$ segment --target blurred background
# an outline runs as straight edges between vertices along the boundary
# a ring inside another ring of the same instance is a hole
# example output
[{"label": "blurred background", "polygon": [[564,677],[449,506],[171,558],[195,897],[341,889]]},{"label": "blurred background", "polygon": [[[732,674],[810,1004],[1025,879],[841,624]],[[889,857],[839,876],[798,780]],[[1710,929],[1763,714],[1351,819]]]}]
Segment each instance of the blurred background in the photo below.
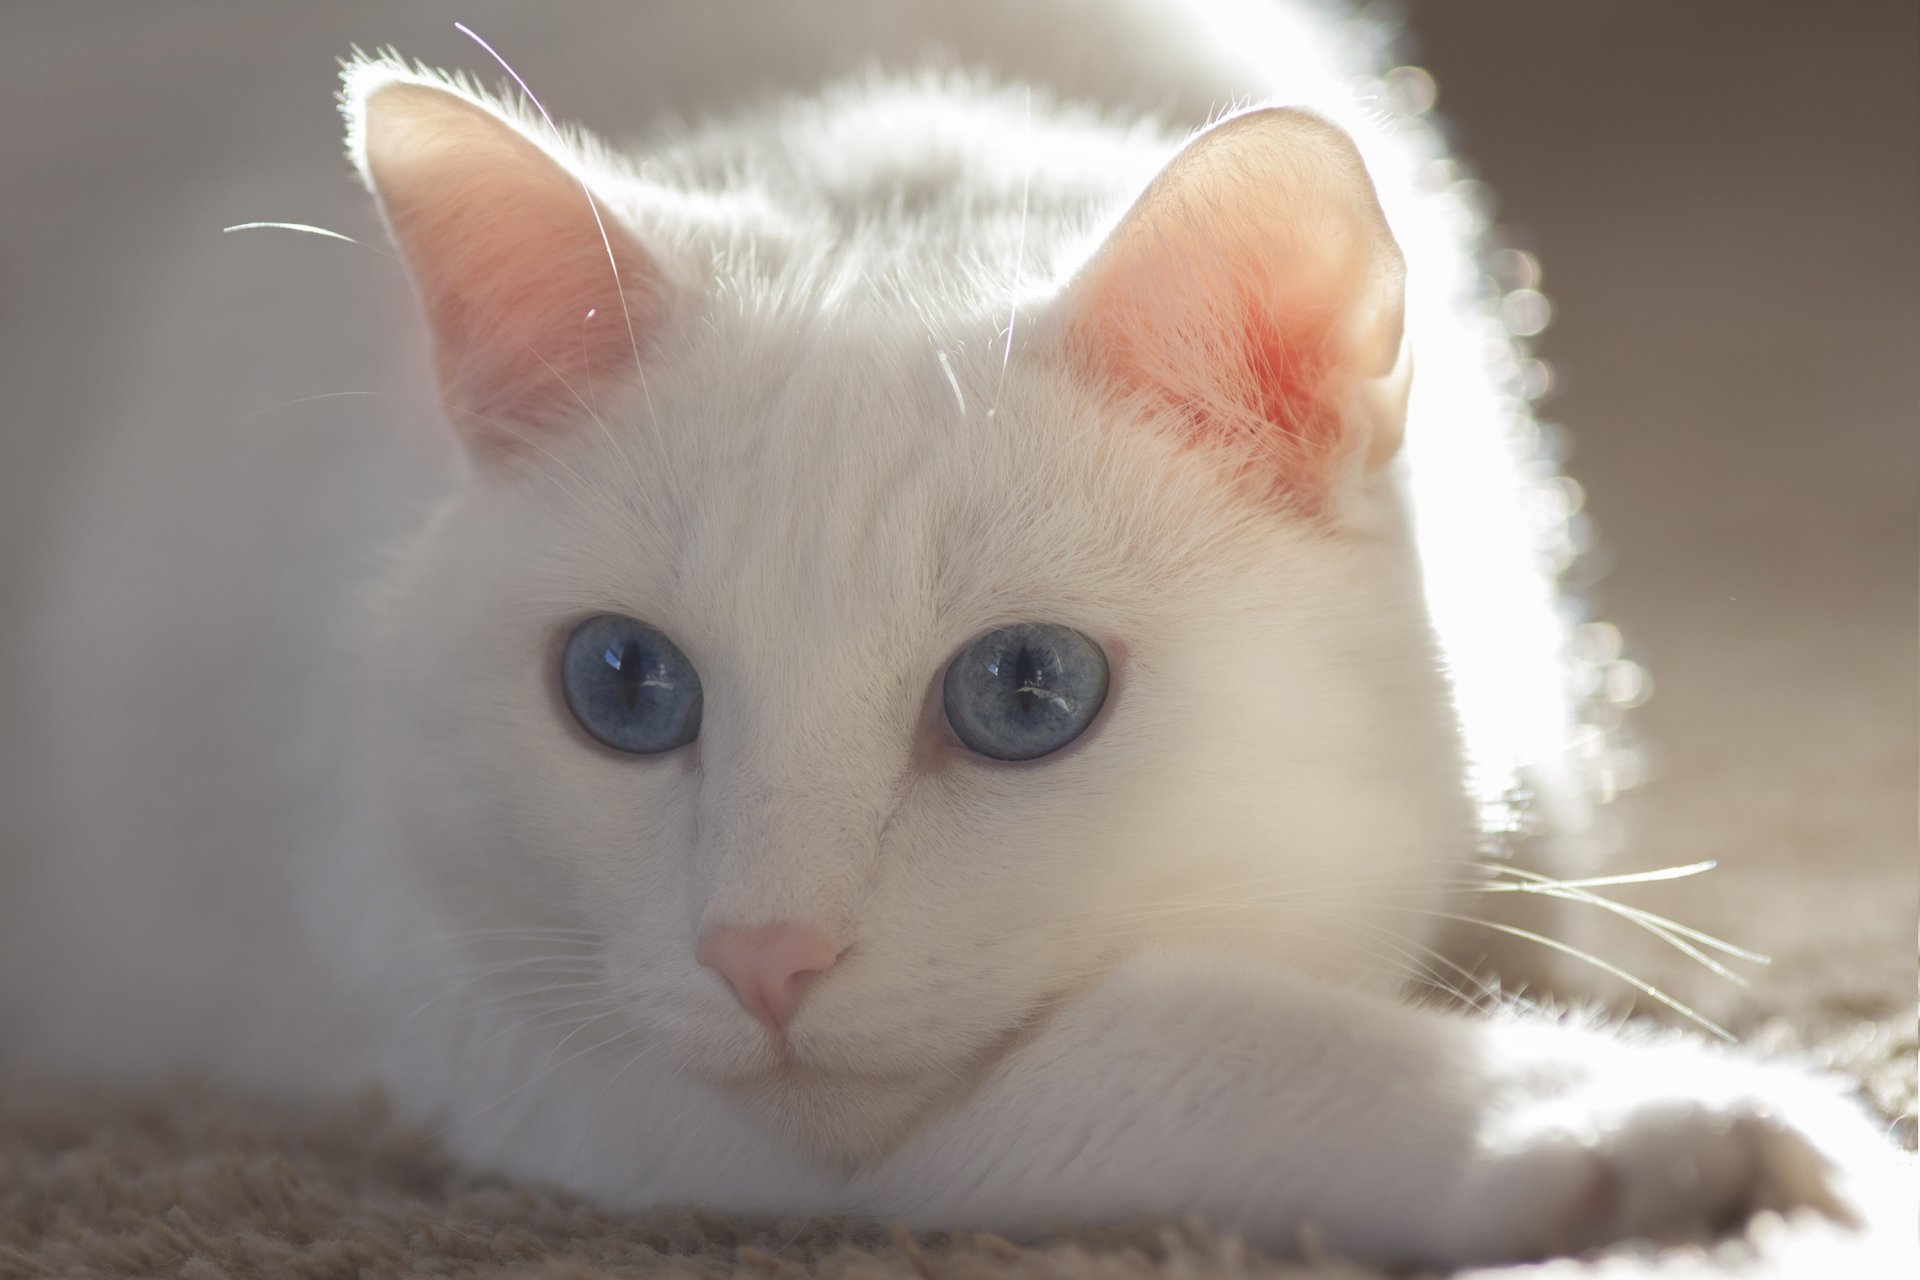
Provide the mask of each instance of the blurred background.
[{"label": "blurred background", "polygon": [[1425,0],[1410,7],[1417,57],[1439,83],[1438,111],[1495,195],[1498,218],[1539,255],[1555,318],[1535,346],[1558,373],[1542,416],[1568,427],[1570,473],[1585,487],[1605,564],[1594,602],[1654,677],[1654,696],[1633,715],[1652,778],[1614,806],[1622,865],[1645,868],[1718,858],[1713,875],[1621,896],[1774,955],[1746,994],[1624,935],[1602,950],[1748,1029],[1762,1008],[1788,1010],[1829,1036],[1914,998],[1920,879],[1916,842],[1916,561],[1920,434],[1920,7],[1905,0],[1810,4],[1764,0],[1611,0],[1543,5],[1522,0]]},{"label": "blurred background", "polygon": [[[1913,1000],[1920,877],[1916,848],[1916,488],[1920,485],[1918,8],[1909,0],[1412,0],[1409,55],[1432,72],[1459,148],[1495,192],[1496,218],[1539,256],[1556,319],[1536,345],[1557,373],[1543,416],[1564,424],[1608,568],[1594,599],[1658,686],[1636,718],[1653,776],[1611,810],[1627,868],[1719,860],[1723,870],[1700,880],[1622,894],[1777,958],[1745,994],[1627,935],[1605,952],[1736,1026],[1764,1035],[1763,1014],[1782,1011],[1829,1037]],[[623,58],[590,17],[609,6],[268,4],[215,0],[3,0],[0,20],[0,717],[16,718],[23,680],[16,643],[53,553],[45,530],[66,485],[92,468],[101,426],[150,402],[191,403],[227,431],[258,430],[261,407],[346,386],[401,386],[419,359],[372,324],[344,333],[331,317],[407,314],[404,281],[375,254],[296,238],[222,239],[220,225],[263,217],[318,223],[379,243],[372,212],[339,158],[333,62],[355,42],[494,73],[450,21],[465,16],[509,51],[555,112],[619,131]],[[27,776],[38,764],[31,741],[0,733],[6,773]],[[282,409],[281,424],[338,420],[337,402]],[[228,346],[213,378],[203,350],[212,334]],[[326,532],[290,527],[267,535],[297,542]]]}]

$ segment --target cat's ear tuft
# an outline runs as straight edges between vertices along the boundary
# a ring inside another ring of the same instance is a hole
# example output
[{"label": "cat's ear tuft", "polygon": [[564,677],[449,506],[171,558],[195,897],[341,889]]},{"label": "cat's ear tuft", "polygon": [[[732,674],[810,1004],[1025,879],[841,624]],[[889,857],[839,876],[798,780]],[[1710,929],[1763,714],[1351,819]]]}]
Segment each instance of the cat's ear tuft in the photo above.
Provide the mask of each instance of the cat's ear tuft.
[{"label": "cat's ear tuft", "polygon": [[1403,338],[1403,262],[1359,153],[1346,133],[1315,115],[1295,109],[1264,109],[1226,119],[1195,138],[1159,174],[1068,288],[1066,318],[1074,356],[1125,390],[1171,411],[1195,440],[1225,447],[1252,476],[1317,506],[1340,477],[1377,468],[1397,451],[1403,432],[1411,359]]},{"label": "cat's ear tuft", "polygon": [[419,294],[431,335],[442,399],[457,431],[477,454],[546,450],[550,436],[588,417],[590,388],[629,379],[665,309],[666,282],[657,264],[589,189],[557,140],[552,148],[479,94],[386,62],[349,67],[345,95],[351,155],[377,199]]}]

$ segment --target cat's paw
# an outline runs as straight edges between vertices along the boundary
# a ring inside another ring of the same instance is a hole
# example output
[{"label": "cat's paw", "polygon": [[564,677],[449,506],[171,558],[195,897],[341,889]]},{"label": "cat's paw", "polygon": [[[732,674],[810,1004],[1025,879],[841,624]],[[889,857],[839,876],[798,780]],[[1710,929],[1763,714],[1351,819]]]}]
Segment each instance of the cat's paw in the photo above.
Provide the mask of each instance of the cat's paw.
[{"label": "cat's paw", "polygon": [[1466,1250],[1516,1258],[1572,1254],[1630,1239],[1703,1242],[1739,1228],[1760,1211],[1813,1210],[1849,1227],[1863,1225],[1860,1178],[1885,1159],[1885,1149],[1860,1112],[1819,1081],[1704,1054],[1653,1052],[1612,1055],[1566,1093],[1519,1102],[1491,1131],[1480,1176],[1467,1179],[1468,1208],[1459,1225],[1479,1237]]}]

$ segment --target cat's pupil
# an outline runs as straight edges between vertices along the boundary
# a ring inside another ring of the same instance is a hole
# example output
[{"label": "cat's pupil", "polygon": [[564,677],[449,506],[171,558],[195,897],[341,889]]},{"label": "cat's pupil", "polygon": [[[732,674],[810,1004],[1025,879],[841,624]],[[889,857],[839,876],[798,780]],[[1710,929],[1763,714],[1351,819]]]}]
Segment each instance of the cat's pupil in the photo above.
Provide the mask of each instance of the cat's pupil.
[{"label": "cat's pupil", "polygon": [[617,673],[615,680],[617,695],[624,709],[630,712],[637,711],[646,699],[650,688],[672,689],[672,682],[665,678],[657,663],[649,664],[647,650],[637,642],[630,642],[624,645],[608,648],[603,655],[607,666]]},{"label": "cat's pupil", "polygon": [[561,684],[570,711],[586,732],[617,750],[640,755],[657,754],[687,744],[698,736],[704,698],[699,677],[684,653],[657,628],[633,618],[605,613],[584,621],[571,634],[561,661]]},{"label": "cat's pupil", "polygon": [[1107,689],[1107,662],[1099,647],[1083,634],[1055,624],[1018,623],[982,637],[955,659],[942,686],[948,722],[965,745],[983,755],[1004,760],[1029,760],[1050,754],[1078,736],[1098,713]]},{"label": "cat's pupil", "polygon": [[1047,655],[1023,644],[1018,651],[1012,670],[1016,701],[1022,714],[1031,713],[1040,703],[1058,703],[1066,710],[1072,710],[1049,686],[1050,664],[1046,661]]}]

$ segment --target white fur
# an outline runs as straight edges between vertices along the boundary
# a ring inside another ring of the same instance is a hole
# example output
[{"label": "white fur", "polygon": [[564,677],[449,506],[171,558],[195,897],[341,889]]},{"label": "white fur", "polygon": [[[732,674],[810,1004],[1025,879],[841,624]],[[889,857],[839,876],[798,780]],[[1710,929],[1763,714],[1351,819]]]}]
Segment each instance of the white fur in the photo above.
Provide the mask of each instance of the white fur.
[{"label": "white fur", "polygon": [[[42,664],[68,808],[89,810],[69,847],[18,873],[4,907],[3,1062],[147,1078],[183,1070],[290,1093],[378,1080],[471,1159],[621,1202],[858,1212],[1030,1233],[1055,1220],[1198,1211],[1282,1248],[1308,1227],[1334,1248],[1385,1261],[1456,1262],[1543,1254],[1775,1204],[1844,1208],[1834,1163],[1863,1141],[1859,1122],[1813,1086],[1727,1064],[1681,1042],[1631,1047],[1594,1030],[1424,1012],[1400,998],[1442,934],[1434,922],[1509,790],[1528,783],[1571,828],[1583,812],[1554,606],[1499,332],[1471,300],[1470,216],[1431,176],[1433,135],[1357,100],[1341,27],[1263,7],[914,6],[926,36],[850,5],[805,23],[874,32],[884,70],[662,133],[625,161],[501,107],[586,180],[672,283],[673,309],[646,341],[645,374],[579,388],[591,407],[521,460],[441,480],[436,508],[389,494],[367,524],[397,530],[381,562],[300,571],[229,526],[212,539],[232,560],[193,569],[163,550],[137,575],[120,491],[79,522]],[[1408,324],[1417,363],[1406,450],[1392,467],[1349,477],[1323,523],[1231,491],[1221,461],[1062,357],[1072,275],[1193,126],[1243,96],[1307,104],[1355,132],[1408,261]],[[1115,654],[1114,694],[1094,731],[1056,759],[1009,767],[967,757],[942,738],[935,686],[953,652],[983,630],[1025,618],[1074,625]],[[656,622],[690,654],[708,691],[700,742],[669,758],[636,761],[595,748],[571,723],[555,691],[555,648],[572,622],[608,609]],[[693,949],[709,924],[813,921],[850,950],[805,996],[785,1064]],[[301,584],[262,631],[196,649],[191,588],[267,591],[283,572]],[[727,21],[776,49],[785,8]],[[945,44],[967,71],[918,70],[921,47]],[[346,499],[288,489],[255,512]],[[1700,1158],[1707,1175],[1682,1185],[1674,1160]],[[715,38],[691,18],[686,49]]]}]

